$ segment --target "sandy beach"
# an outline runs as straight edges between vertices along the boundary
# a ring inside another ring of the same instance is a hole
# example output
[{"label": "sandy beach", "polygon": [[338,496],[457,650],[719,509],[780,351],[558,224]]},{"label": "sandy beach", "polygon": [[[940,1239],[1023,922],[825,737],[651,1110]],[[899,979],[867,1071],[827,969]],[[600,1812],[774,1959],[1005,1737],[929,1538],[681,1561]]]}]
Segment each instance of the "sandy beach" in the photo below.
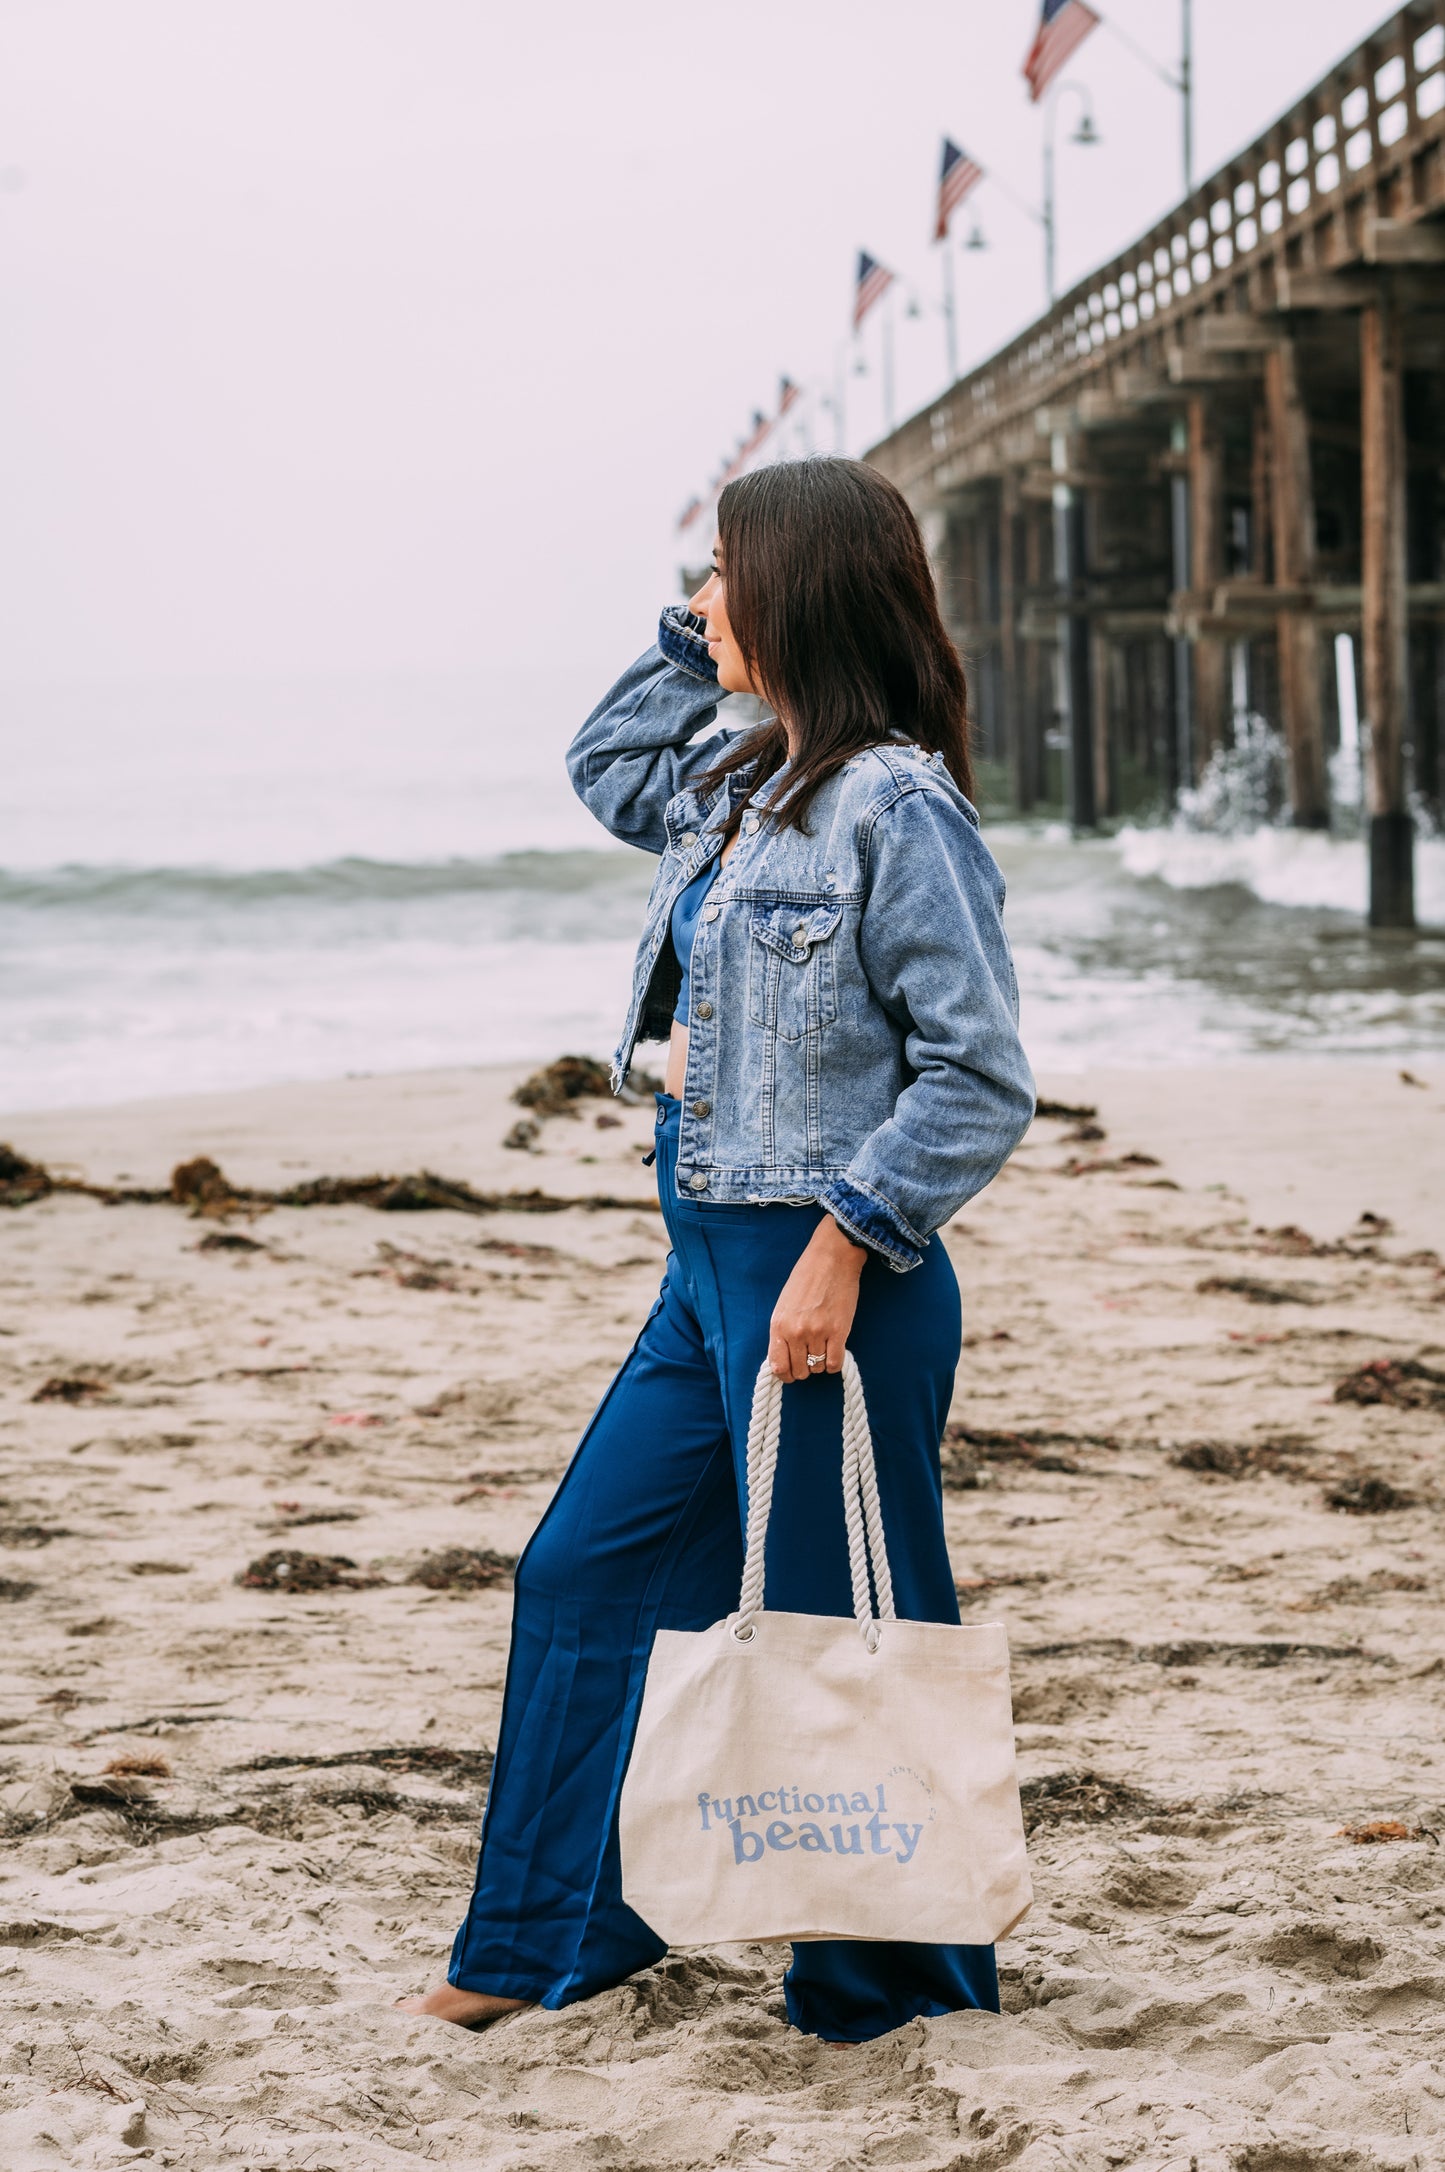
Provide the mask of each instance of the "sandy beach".
[{"label": "sandy beach", "polygon": [[690,1952],[563,2014],[528,2013],[479,2038],[390,2011],[392,1998],[437,1979],[466,1896],[503,1683],[513,1562],[655,1294],[666,1246],[643,1150],[651,1107],[549,1119],[535,1153],[504,1150],[520,1070],[431,1072],[0,1119],[17,1154],[98,1184],[164,1188],[174,1164],[205,1154],[239,1187],[425,1169],[476,1188],[619,1200],[605,1209],[385,1212],[357,1203],[209,1214],[56,1192],[0,1213],[0,1616],[7,1631],[0,1793],[8,1834],[0,1893],[0,2166],[370,2172],[427,2162],[519,2172],[1025,2167],[1025,2172],[1422,2172],[1445,2161],[1445,1523],[1445,1066],[1282,1062],[1044,1077],[1044,1095],[1078,1113],[1042,1116],[1004,1175],[942,1234],[964,1284],[965,1339],[946,1457],[948,1531],[966,1619],[1007,1624],[1037,1907],[1000,1950],[1005,2012],[920,2022],[861,2050],[801,2038],[783,2022],[779,1947]]}]

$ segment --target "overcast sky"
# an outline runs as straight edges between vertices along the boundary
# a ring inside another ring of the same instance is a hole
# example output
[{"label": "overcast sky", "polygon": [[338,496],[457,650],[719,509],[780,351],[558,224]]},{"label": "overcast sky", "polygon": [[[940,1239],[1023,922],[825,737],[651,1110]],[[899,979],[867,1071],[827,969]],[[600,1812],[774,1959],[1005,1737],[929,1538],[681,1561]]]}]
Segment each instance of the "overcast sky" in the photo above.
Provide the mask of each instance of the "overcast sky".
[{"label": "overcast sky", "polygon": [[[675,562],[672,520],[787,373],[827,380],[848,321],[854,250],[863,244],[934,300],[940,271],[929,241],[939,136],[947,130],[1027,197],[1038,195],[1039,123],[1019,76],[1037,0],[737,0],[726,6],[476,0],[0,0],[0,680],[52,680],[397,671],[513,673],[564,656],[595,679],[638,647]],[[1065,286],[1163,212],[1178,193],[1178,102],[1104,29],[1068,68],[1092,94],[1102,148],[1061,150],[1060,258]],[[1198,170],[1215,166],[1385,16],[1372,0],[1196,0]],[[965,365],[1029,320],[1042,302],[1038,235],[995,187],[976,199],[990,249],[959,258]],[[900,406],[928,398],[942,378],[942,331],[928,312],[899,324]],[[1170,61],[1178,39],[1178,0],[1109,0],[1116,22]],[[876,353],[870,376],[848,378],[856,447],[878,426]]]}]

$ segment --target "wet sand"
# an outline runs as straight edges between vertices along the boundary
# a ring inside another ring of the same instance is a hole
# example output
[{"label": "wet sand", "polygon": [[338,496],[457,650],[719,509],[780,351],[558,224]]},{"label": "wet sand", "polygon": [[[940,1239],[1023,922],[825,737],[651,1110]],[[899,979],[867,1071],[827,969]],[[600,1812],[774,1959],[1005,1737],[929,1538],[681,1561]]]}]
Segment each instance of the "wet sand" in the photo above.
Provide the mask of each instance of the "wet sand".
[{"label": "wet sand", "polygon": [[[206,1152],[239,1184],[425,1167],[483,1188],[614,1193],[635,1207],[478,1217],[320,1206],[221,1219],[59,1195],[0,1215],[0,1620],[7,1631],[0,1792],[9,1838],[0,1867],[0,2165],[367,2171],[430,2162],[521,2172],[756,2167],[1295,2172],[1404,2172],[1445,2162],[1445,1661],[1438,1606],[1445,1569],[1445,1272],[1445,1069],[1264,1063],[1042,1080],[1052,1098],[1098,1106],[1094,1124],[1043,1118],[1001,1179],[944,1234],[966,1294],[946,1515],[966,1619],[1007,1623],[1038,1905],[1000,1952],[1006,2013],[920,2022],[862,2050],[797,2037],[781,2018],[781,1948],[689,1953],[564,2014],[529,2013],[479,2038],[390,2012],[390,1999],[437,1978],[466,1895],[504,1671],[510,1595],[506,1575],[654,1294],[666,1246],[641,1155],[651,1111],[549,1122],[538,1155],[503,1151],[517,1072],[451,1071],[0,1120],[19,1152],[106,1182],[163,1183],[173,1162]],[[249,1565],[284,1552],[347,1557],[336,1588],[237,1583]],[[413,1580],[461,1548],[486,1584],[455,1590]],[[1417,1837],[1350,1840],[1381,1820]]]}]

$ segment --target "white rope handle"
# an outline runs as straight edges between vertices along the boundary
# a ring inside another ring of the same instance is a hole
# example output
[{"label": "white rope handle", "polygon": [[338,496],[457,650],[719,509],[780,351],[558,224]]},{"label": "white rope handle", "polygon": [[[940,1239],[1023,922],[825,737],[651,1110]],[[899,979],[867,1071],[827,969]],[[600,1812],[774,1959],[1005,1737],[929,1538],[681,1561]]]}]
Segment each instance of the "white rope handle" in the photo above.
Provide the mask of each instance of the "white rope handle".
[{"label": "white rope handle", "polygon": [[[844,1410],[842,1471],[843,1501],[855,1619],[868,1649],[877,1650],[880,1623],[896,1619],[871,1437],[861,1376],[852,1354],[845,1351],[842,1372]],[[755,1615],[763,1610],[765,1549],[779,1446],[782,1384],[765,1361],[756,1379],[746,1453],[748,1500],[745,1562],[733,1635],[745,1643],[755,1635]],[[879,1610],[875,1618],[871,1604],[875,1590]]]},{"label": "white rope handle", "polygon": [[[861,1377],[853,1356],[845,1350],[843,1368],[844,1413],[843,1436],[844,1513],[847,1526],[855,1612],[861,1634],[871,1651],[878,1647],[878,1621],[896,1620],[893,1590],[884,1534],[874,1455]],[[868,1570],[870,1557],[878,1607],[877,1619],[872,1615]]]}]

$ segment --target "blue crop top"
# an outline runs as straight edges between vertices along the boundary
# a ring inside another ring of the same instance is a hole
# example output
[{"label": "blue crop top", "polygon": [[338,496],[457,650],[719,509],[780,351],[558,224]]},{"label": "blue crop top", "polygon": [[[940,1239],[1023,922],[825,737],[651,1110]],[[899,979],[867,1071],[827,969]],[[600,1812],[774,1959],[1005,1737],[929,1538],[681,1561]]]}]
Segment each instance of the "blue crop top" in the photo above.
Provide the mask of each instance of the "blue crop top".
[{"label": "blue crop top", "polygon": [[717,876],[721,860],[715,859],[706,867],[679,893],[672,910],[670,925],[671,939],[681,970],[682,978],[674,1013],[674,1021],[686,1025],[690,1009],[690,957],[697,925],[706,896]]}]

